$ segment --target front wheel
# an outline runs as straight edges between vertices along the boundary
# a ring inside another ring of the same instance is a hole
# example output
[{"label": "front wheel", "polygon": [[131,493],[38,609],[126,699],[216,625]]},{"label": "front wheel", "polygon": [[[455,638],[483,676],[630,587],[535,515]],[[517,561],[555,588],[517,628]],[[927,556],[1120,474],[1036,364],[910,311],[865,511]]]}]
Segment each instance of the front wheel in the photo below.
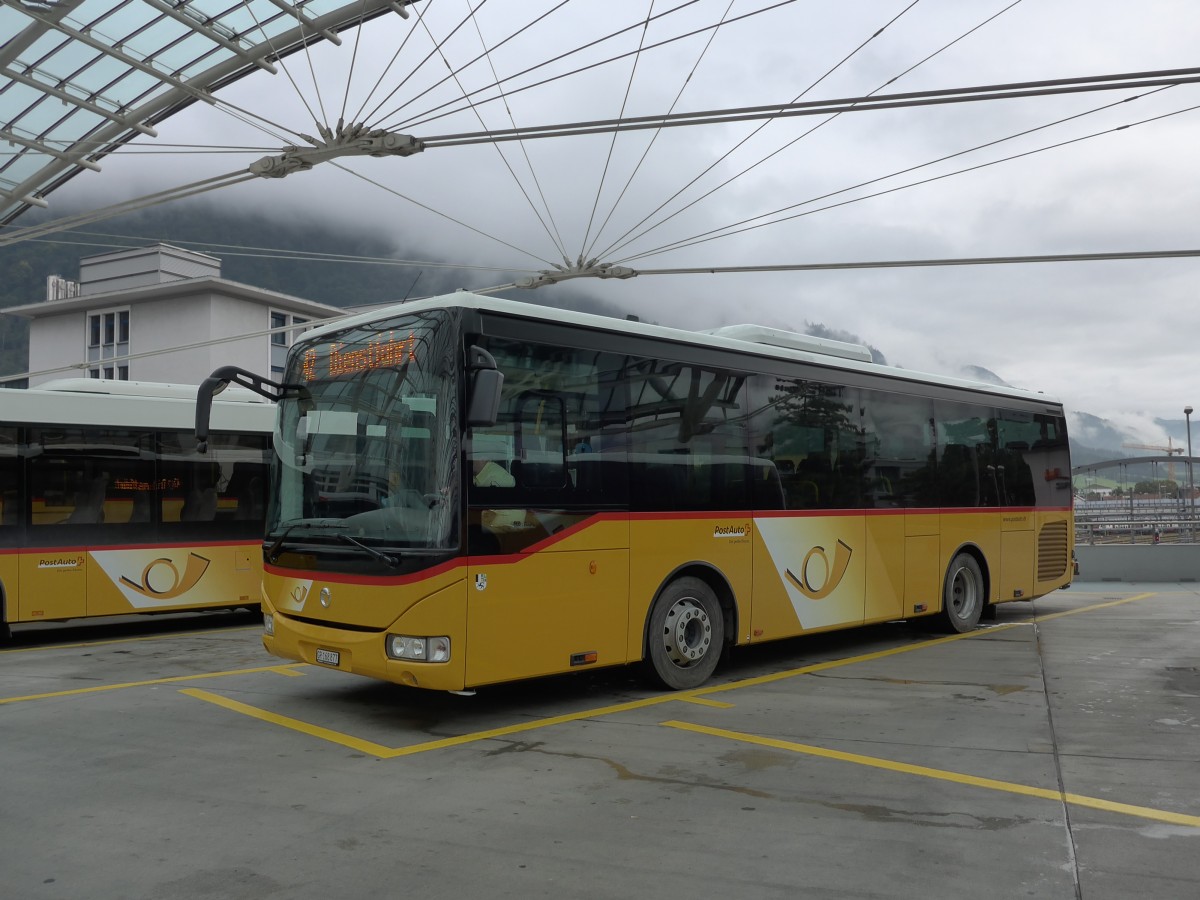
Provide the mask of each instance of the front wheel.
[{"label": "front wheel", "polygon": [[700,578],[684,577],[674,581],[665,588],[654,603],[649,617],[647,643],[647,660],[651,675],[666,688],[677,690],[693,689],[701,685],[710,677],[718,661],[724,643],[724,622],[720,605],[713,591]]},{"label": "front wheel", "polygon": [[964,633],[974,630],[978,624],[986,601],[983,576],[978,561],[970,553],[959,553],[953,559],[948,569],[944,585],[942,619],[947,632]]}]

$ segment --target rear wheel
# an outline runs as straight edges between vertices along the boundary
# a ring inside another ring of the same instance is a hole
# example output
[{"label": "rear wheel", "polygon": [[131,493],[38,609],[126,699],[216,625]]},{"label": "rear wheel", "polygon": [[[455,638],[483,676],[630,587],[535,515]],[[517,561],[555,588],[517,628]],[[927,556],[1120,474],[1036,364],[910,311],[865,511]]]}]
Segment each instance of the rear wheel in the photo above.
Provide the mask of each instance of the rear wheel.
[{"label": "rear wheel", "polygon": [[682,690],[698,687],[710,677],[718,661],[724,643],[724,622],[719,602],[711,589],[697,577],[683,577],[672,582],[662,591],[652,607],[648,627],[647,662],[651,673],[657,681],[669,689]]},{"label": "rear wheel", "polygon": [[944,585],[942,619],[947,631],[965,633],[975,629],[979,622],[986,601],[983,576],[977,560],[968,553],[959,553],[953,559],[948,569]]}]

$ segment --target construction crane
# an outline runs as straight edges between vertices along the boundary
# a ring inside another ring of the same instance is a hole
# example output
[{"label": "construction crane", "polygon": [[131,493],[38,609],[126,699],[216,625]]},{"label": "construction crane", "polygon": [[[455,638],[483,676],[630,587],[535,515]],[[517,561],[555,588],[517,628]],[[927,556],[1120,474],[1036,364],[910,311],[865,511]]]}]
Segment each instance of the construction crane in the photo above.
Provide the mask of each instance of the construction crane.
[{"label": "construction crane", "polygon": [[1170,460],[1168,464],[1168,479],[1178,484],[1175,480],[1173,454],[1182,454],[1185,452],[1184,448],[1176,448],[1172,446],[1172,439],[1168,435],[1168,446],[1164,447],[1160,446],[1128,443],[1122,445],[1123,448],[1130,449],[1150,450],[1157,451],[1167,454]]}]

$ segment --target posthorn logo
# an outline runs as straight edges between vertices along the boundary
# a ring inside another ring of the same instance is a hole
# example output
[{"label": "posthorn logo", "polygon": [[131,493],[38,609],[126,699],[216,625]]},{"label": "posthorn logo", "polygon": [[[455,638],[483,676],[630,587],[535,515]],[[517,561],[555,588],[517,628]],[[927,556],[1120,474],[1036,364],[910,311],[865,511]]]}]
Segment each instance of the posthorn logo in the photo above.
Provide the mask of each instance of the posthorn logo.
[{"label": "posthorn logo", "polygon": [[797,574],[790,569],[785,569],[785,577],[808,598],[814,600],[821,600],[828,596],[837,588],[845,574],[853,552],[852,548],[839,539],[834,554],[832,565],[823,546],[813,546],[805,556]]},{"label": "posthorn logo", "polygon": [[166,557],[157,558],[146,565],[141,574],[141,581],[137,582],[125,576],[120,576],[120,582],[126,587],[146,597],[157,600],[167,600],[177,598],[195,586],[206,571],[211,561],[209,559],[192,552],[188,556],[182,576],[173,560]]}]

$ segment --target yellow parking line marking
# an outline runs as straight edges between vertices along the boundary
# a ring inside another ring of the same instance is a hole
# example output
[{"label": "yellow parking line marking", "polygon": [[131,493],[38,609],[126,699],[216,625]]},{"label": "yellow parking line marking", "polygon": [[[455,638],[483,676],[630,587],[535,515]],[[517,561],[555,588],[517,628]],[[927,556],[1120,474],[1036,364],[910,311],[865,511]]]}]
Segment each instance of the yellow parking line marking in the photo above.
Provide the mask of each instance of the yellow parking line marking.
[{"label": "yellow parking line marking", "polygon": [[181,689],[181,693],[254,718],[259,720],[288,728],[368,754],[387,758],[393,752],[390,748],[292,718],[276,714],[241,703],[204,690],[186,688]]},{"label": "yellow parking line marking", "polygon": [[698,689],[688,693],[700,696],[766,684],[794,677],[863,662],[867,662],[917,650],[1024,626],[1035,622],[1039,623],[1069,615],[1112,607],[1156,596],[1156,592],[1148,592],[1117,600],[1083,607],[1018,622],[1006,623],[960,634],[956,634],[852,657],[822,662],[788,670]]},{"label": "yellow parking line marking", "polygon": [[0,705],[29,701],[80,695],[132,688],[240,675],[268,672],[279,674],[292,674],[285,671],[305,664],[295,663],[294,664],[276,665],[180,676],[173,676],[140,681],[111,684],[21,696],[0,698]]},{"label": "yellow parking line marking", "polygon": [[824,748],[677,721],[665,721],[664,726],[739,742],[871,767],[889,771],[1009,793],[1039,798],[1166,823],[1200,828],[1200,817],[1110,801],[1081,795],[969,775],[857,754],[831,750]]},{"label": "yellow parking line marking", "polygon": [[1114,607],[1159,595],[1162,592],[1146,592],[1125,598],[1076,608],[1043,616],[1036,616],[1034,622],[1044,622],[1079,613]]},{"label": "yellow parking line marking", "polygon": [[[948,636],[862,655],[817,663],[781,672],[669,694],[558,716],[542,718],[509,726],[396,748],[391,748],[293,718],[273,713],[199,689],[185,689],[180,692],[207,701],[232,711],[387,759],[452,747],[586,719],[597,718],[671,702],[683,702],[719,708],[732,708],[735,704],[707,699],[707,695],[765,684],[801,675],[864,662],[1029,624],[1027,620],[998,626],[990,629]],[[1153,596],[1147,593],[1116,601],[1081,608],[1072,612],[1103,608]],[[283,668],[295,668],[304,664],[294,664]],[[290,672],[298,676],[303,672]]]},{"label": "yellow parking line marking", "polygon": [[244,715],[386,759],[394,758],[467,744],[556,725],[654,706],[682,699],[676,695],[664,695],[585,711],[538,719],[527,722],[406,746],[391,748],[287,716],[274,713],[202,689],[184,688],[179,692]]},{"label": "yellow parking line marking", "polygon": [[692,703],[709,707],[727,709],[734,708],[735,704],[729,702],[710,700],[703,697],[693,696],[677,696],[676,699],[682,702]]}]

